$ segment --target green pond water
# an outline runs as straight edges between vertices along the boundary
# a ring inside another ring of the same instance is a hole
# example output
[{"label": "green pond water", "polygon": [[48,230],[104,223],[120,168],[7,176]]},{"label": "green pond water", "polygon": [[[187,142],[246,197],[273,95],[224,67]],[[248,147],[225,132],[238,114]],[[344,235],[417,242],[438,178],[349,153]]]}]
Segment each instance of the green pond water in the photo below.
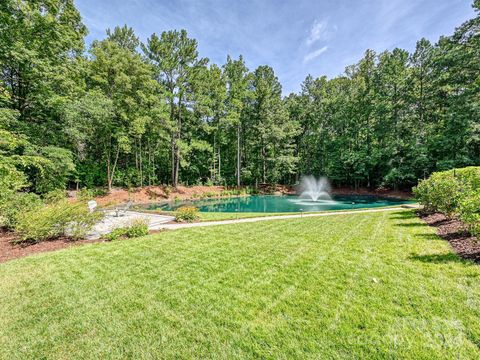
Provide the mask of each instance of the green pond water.
[{"label": "green pond water", "polygon": [[271,213],[294,212],[308,212],[332,210],[341,210],[382,207],[386,206],[399,205],[414,202],[409,200],[363,195],[345,195],[333,196],[332,200],[322,200],[314,201],[296,196],[282,196],[260,195],[258,196],[252,196],[216,199],[207,199],[154,204],[145,207],[150,210],[159,209],[167,211],[171,211],[185,205],[192,205],[198,208],[202,212],[260,212]]}]

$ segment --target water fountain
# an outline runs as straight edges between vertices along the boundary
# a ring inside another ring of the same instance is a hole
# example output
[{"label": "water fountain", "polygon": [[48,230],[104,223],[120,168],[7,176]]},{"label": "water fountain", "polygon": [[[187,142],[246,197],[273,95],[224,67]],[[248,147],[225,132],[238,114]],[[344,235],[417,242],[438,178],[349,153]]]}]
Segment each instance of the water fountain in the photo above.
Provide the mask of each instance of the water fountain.
[{"label": "water fountain", "polygon": [[326,177],[321,177],[317,179],[313,176],[302,176],[299,186],[297,188],[297,192],[300,198],[308,199],[314,202],[322,201],[331,201],[332,199],[330,195],[331,187],[329,182]]}]

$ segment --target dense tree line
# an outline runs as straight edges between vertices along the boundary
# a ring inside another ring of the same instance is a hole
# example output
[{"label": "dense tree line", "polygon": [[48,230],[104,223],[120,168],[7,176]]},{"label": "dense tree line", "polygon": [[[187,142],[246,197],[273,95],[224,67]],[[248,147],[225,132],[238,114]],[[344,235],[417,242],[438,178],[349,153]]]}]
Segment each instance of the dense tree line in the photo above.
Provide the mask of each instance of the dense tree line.
[{"label": "dense tree line", "polygon": [[242,58],[228,58],[221,67],[198,55],[196,39],[189,38],[185,30],[172,30],[152,35],[142,44],[131,28],[125,26],[107,30],[105,39],[94,41],[86,50],[84,40],[87,31],[72,0],[4,0],[0,6],[0,175],[17,174],[20,183],[40,193],[63,186],[142,186],[162,183],[248,185],[263,183],[296,183],[300,174],[326,175],[338,186],[399,187],[410,186],[433,171],[480,164],[480,0],[475,0],[476,17],[459,26],[453,35],[440,38],[437,45],[421,38],[412,54],[399,48],[377,54],[369,49],[357,64],[347,67],[344,74],[334,79],[306,77],[300,93],[282,97],[281,85],[270,66],[261,66],[250,72]]}]

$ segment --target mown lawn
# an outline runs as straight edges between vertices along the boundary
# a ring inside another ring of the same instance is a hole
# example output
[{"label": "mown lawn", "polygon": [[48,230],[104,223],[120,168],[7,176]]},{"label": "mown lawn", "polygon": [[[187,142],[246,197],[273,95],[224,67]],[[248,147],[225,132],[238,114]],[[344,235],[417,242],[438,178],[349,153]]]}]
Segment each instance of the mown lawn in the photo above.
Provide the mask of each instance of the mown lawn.
[{"label": "mown lawn", "polygon": [[409,211],[384,212],[284,220],[188,229],[166,232],[143,238],[110,243],[97,243],[0,264],[0,359],[129,359],[184,358],[359,359],[409,358],[414,359],[480,359],[480,266],[459,260],[450,250],[448,243],[439,239]]},{"label": "mown lawn", "polygon": [[[259,217],[274,216],[291,215],[302,214],[299,212],[279,212],[275,213],[259,212],[198,212],[198,222],[218,221],[239,219]],[[147,210],[140,208],[134,208],[135,211],[151,213],[163,214],[164,215],[175,216],[176,212],[175,211],[153,210]],[[303,214],[319,213],[324,212],[343,212],[362,211],[366,208],[358,208],[360,209],[331,210],[311,212],[303,212]],[[377,207],[374,209],[389,208],[397,208],[402,205],[393,205],[389,206]]]}]

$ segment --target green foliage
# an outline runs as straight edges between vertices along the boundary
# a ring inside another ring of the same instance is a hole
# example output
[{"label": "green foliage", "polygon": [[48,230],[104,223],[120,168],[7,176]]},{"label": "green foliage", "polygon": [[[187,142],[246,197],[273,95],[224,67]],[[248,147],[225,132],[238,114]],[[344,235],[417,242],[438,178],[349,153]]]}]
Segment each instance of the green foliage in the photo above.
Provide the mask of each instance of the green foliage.
[{"label": "green foliage", "polygon": [[57,147],[49,146],[43,147],[39,150],[41,157],[47,160],[39,172],[34,177],[32,181],[35,187],[35,191],[39,193],[45,193],[60,189],[65,189],[68,178],[75,172],[75,166],[72,154],[69,150]]},{"label": "green foliage", "polygon": [[3,194],[0,198],[0,227],[4,227],[8,229],[14,229],[18,223],[18,219],[24,215],[22,214],[32,211],[36,211],[43,206],[42,202],[39,196],[33,193],[16,192],[18,193],[11,193],[8,195]]},{"label": "green foliage", "polygon": [[149,234],[148,225],[146,221],[140,219],[132,222],[129,226],[117,228],[113,229],[110,233],[104,235],[101,237],[107,241],[113,241],[118,240],[123,237],[132,238],[144,236]]},{"label": "green foliage", "polygon": [[470,196],[472,192],[480,190],[480,167],[469,167],[461,169],[455,169],[442,172],[435,172],[427,179],[420,181],[418,185],[413,190],[415,197],[424,207],[426,212],[440,212],[444,213],[448,216],[452,216],[457,212],[459,204],[464,198]]},{"label": "green foliage", "polygon": [[67,193],[65,190],[57,189],[49,192],[43,195],[43,199],[46,204],[49,204],[58,202],[63,200],[67,198]]},{"label": "green foliage", "polygon": [[82,188],[77,192],[76,196],[78,200],[84,201],[91,200],[94,198],[104,196],[109,192],[106,189],[102,188],[96,188],[90,189],[86,188]]},{"label": "green foliage", "polygon": [[90,213],[85,203],[81,202],[71,203],[65,200],[46,205],[41,208],[25,212],[19,215],[15,227],[16,232],[20,235],[20,241],[39,242],[58,238],[64,236],[74,239],[79,239],[84,237],[88,233],[95,223],[99,221],[103,215],[101,212],[96,212]]},{"label": "green foliage", "polygon": [[457,216],[468,226],[474,235],[480,235],[480,167],[469,167],[465,168],[433,173],[429,178],[421,181],[418,186],[413,189],[415,197],[423,205],[426,212],[441,212],[450,217]]},{"label": "green foliage", "polygon": [[183,206],[179,208],[178,208],[175,213],[175,220],[178,222],[191,222],[195,221],[199,219],[198,210],[196,207],[192,206]]},{"label": "green foliage", "polygon": [[27,186],[27,180],[25,174],[17,170],[15,166],[7,158],[0,156],[0,198],[16,192]]},{"label": "green foliage", "polygon": [[468,226],[471,233],[479,238],[480,232],[480,189],[476,190],[466,194],[460,201],[458,207],[458,213],[460,220],[464,222]]},{"label": "green foliage", "polygon": [[124,236],[125,236],[126,232],[125,228],[114,228],[110,233],[106,234],[103,235],[102,238],[103,239],[107,241],[114,241],[118,240]]},{"label": "green foliage", "polygon": [[40,194],[71,185],[79,187],[116,186],[132,187],[170,183],[175,187],[179,184],[243,185],[256,186],[262,183],[295,183],[301,174],[327,175],[335,185],[359,187],[410,187],[433,172],[479,164],[480,140],[478,84],[480,80],[480,22],[478,1],[474,1],[475,17],[459,25],[451,36],[442,36],[435,45],[421,38],[412,54],[399,48],[378,53],[368,49],[358,62],[347,67],[344,73],[333,79],[306,77],[299,93],[283,97],[281,85],[272,68],[264,65],[249,71],[243,58],[233,59],[229,56],[223,67],[198,56],[198,43],[183,30],[173,30],[151,35],[143,45],[131,27],[125,26],[107,30],[106,39],[93,41],[88,51],[83,51],[86,29],[72,0],[41,0],[37,1],[3,0],[0,10],[0,166],[9,166],[24,188]]},{"label": "green foliage", "polygon": [[240,188],[242,189],[230,189],[222,190],[220,194],[220,196],[238,196],[247,195],[248,193],[248,189],[244,188]]},{"label": "green foliage", "polygon": [[146,221],[140,220],[136,220],[128,227],[126,232],[125,235],[129,238],[139,237],[143,236],[148,235],[149,231],[148,229],[148,225]]}]

